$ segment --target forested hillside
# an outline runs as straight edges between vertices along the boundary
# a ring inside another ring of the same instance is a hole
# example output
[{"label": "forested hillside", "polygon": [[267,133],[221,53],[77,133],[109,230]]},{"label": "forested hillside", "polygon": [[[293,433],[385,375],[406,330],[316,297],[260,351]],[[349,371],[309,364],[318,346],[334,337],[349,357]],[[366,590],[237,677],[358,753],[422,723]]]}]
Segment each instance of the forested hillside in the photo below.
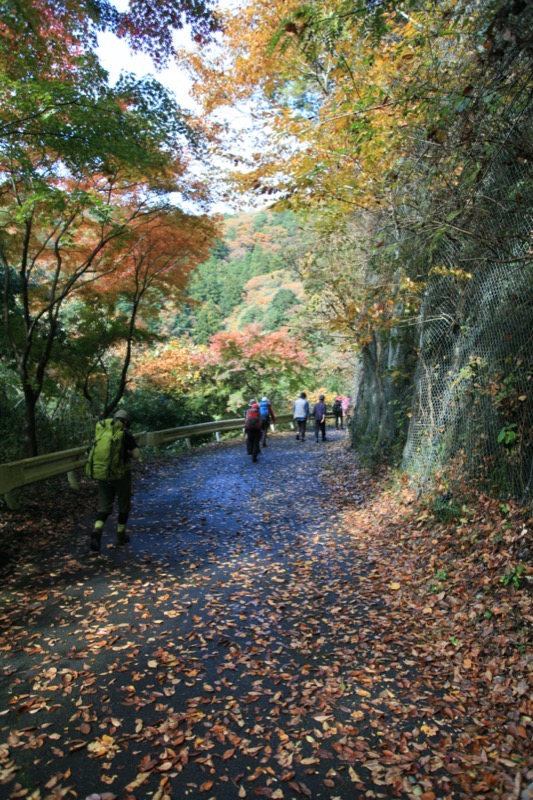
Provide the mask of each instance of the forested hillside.
[{"label": "forested hillside", "polygon": [[189,283],[189,303],[182,313],[178,313],[169,333],[188,332],[197,344],[207,345],[214,334],[223,329],[242,329],[246,324],[259,323],[265,331],[277,330],[288,322],[295,307],[301,302],[303,289],[300,279],[294,269],[294,252],[302,248],[303,230],[295,213],[289,211],[276,213],[263,211],[258,213],[224,218],[222,225],[223,235],[207,261],[197,267]]}]

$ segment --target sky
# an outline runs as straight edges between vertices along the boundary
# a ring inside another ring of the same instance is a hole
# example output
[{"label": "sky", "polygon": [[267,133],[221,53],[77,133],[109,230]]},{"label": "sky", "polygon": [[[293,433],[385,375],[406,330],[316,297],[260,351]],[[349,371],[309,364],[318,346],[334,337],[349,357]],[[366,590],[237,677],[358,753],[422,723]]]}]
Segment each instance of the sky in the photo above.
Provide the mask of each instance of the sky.
[{"label": "sky", "polygon": [[[98,45],[97,52],[100,62],[109,74],[110,83],[114,84],[122,71],[133,73],[140,78],[151,74],[163,85],[175,95],[177,103],[182,109],[193,112],[198,109],[190,94],[191,81],[186,71],[173,64],[162,70],[157,70],[150,56],[140,53],[132,53],[126,42],[109,32],[98,33]],[[186,29],[175,33],[174,38],[176,45],[186,47],[191,41]],[[210,209],[215,213],[234,213],[238,210],[222,202],[215,202]],[[126,10],[128,6],[128,0],[115,0],[114,5],[120,10]],[[239,124],[237,115],[233,124]],[[230,0],[224,0],[223,4],[229,4]],[[190,211],[195,209],[185,208]]]},{"label": "sky", "polygon": [[[183,108],[191,111],[195,110],[195,105],[189,93],[191,83],[187,73],[173,64],[161,71],[157,71],[151,58],[145,54],[131,52],[126,42],[109,32],[98,34],[98,43],[97,54],[102,65],[109,73],[111,84],[115,83],[121,71],[131,72],[140,77],[150,74],[155,76],[159,82],[175,94],[178,104]],[[187,44],[190,40],[186,31],[180,31],[175,37],[177,44]]]}]

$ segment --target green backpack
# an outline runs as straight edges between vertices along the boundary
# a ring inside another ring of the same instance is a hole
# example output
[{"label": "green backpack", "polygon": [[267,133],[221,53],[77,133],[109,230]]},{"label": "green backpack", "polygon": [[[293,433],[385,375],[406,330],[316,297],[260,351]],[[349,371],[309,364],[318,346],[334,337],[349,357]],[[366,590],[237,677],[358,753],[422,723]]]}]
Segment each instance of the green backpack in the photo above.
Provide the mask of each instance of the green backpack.
[{"label": "green backpack", "polygon": [[124,426],[119,420],[106,419],[96,423],[95,432],[95,438],[89,449],[85,470],[87,476],[99,480],[114,480],[122,478],[127,470],[124,455]]}]

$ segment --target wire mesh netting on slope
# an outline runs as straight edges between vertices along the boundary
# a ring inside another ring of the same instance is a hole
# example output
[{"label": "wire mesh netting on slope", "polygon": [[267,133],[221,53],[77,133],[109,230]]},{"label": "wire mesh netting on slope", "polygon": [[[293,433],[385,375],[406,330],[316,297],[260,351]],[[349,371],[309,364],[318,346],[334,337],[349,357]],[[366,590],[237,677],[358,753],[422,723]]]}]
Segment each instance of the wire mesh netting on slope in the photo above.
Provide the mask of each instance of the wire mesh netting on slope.
[{"label": "wire mesh netting on slope", "polygon": [[[432,278],[426,292],[421,312],[420,335],[420,355],[415,381],[411,420],[402,464],[415,478],[421,489],[440,475],[442,485],[449,487],[455,479],[474,478],[489,488],[496,488],[528,502],[533,495],[533,375],[533,265],[527,260],[528,240],[521,235],[513,243],[516,261],[509,263],[487,262],[470,275],[453,274],[452,265],[457,263],[457,253],[449,252],[445,260],[450,268],[448,273]],[[520,228],[532,222],[522,217]]]},{"label": "wire mesh netting on slope", "polygon": [[454,142],[468,141],[458,168],[479,168],[473,182],[462,187],[463,201],[459,214],[444,218],[453,220],[445,240],[431,255],[432,265],[419,317],[419,355],[413,390],[412,414],[402,462],[422,490],[430,485],[452,489],[461,480],[529,502],[533,499],[533,284],[532,232],[533,228],[533,93],[530,79],[531,48],[515,42],[494,56],[480,80],[485,89],[477,93],[485,98],[499,96],[498,104],[479,103],[470,120],[472,127],[456,124]]}]

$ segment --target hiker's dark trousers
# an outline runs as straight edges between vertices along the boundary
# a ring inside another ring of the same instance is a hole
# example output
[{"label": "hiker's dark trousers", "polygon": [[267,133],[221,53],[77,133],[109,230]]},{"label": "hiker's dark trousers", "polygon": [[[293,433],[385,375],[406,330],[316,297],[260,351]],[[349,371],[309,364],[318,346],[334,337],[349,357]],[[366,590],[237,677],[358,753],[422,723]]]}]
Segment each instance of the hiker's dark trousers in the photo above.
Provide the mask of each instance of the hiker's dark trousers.
[{"label": "hiker's dark trousers", "polygon": [[97,516],[98,520],[105,521],[113,510],[113,504],[116,496],[118,502],[119,522],[126,523],[131,506],[132,486],[132,472],[128,470],[122,478],[114,480],[98,480],[99,510]]},{"label": "hiker's dark trousers", "polygon": [[315,437],[317,442],[319,439],[319,433],[321,433],[322,442],[326,437],[326,422],[321,422],[315,419]]},{"label": "hiker's dark trousers", "polygon": [[301,440],[305,440],[306,428],[307,419],[297,419],[298,429],[298,435]]},{"label": "hiker's dark trousers", "polygon": [[267,420],[263,419],[261,423],[261,438],[260,442],[262,447],[266,447],[267,438],[270,422],[269,417]]},{"label": "hiker's dark trousers", "polygon": [[247,431],[246,435],[246,439],[247,453],[255,459],[260,451],[261,429],[251,430]]}]

